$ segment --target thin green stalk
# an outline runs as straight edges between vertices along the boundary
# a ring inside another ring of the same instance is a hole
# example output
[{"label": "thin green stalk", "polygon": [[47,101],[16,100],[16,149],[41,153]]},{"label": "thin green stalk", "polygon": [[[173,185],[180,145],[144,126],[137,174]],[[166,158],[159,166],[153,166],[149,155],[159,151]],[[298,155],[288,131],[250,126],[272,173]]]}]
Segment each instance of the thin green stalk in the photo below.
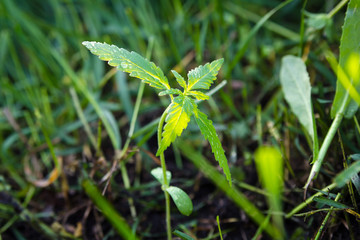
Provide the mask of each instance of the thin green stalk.
[{"label": "thin green stalk", "polygon": [[[97,137],[97,144],[96,142],[97,146],[97,149],[100,150],[101,150],[101,136],[102,130],[101,125],[102,127],[101,122],[101,121],[98,122]],[[98,152],[97,152],[98,153],[96,153],[98,157],[100,153],[102,156],[102,153]]]},{"label": "thin green stalk", "polygon": [[[357,213],[358,211],[358,209],[354,192],[353,186],[350,180],[347,184],[348,189],[351,200],[354,207],[356,211]],[[338,136],[341,149],[343,158],[343,163],[344,169],[348,169],[348,163],[347,161],[344,147],[340,132],[338,129]]]},{"label": "thin green stalk", "polygon": [[99,151],[100,153],[100,149],[98,149],[94,135],[93,135],[89,125],[83,112],[77,95],[75,89],[72,87],[70,87],[70,94],[72,98],[76,112],[77,112],[78,116],[84,127],[84,129],[91,143],[98,153]]},{"label": "thin green stalk", "polygon": [[350,0],[343,0],[336,5],[338,6],[335,6],[335,8],[331,10],[332,11],[327,14],[328,19],[329,18],[332,18],[344,5]]},{"label": "thin green stalk", "polygon": [[302,209],[310,204],[313,200],[316,197],[324,195],[325,192],[328,192],[336,187],[338,185],[335,183],[330,184],[332,185],[327,186],[320,191],[313,195],[297,206],[290,212],[287,214],[286,214],[285,218],[289,218],[291,217]]},{"label": "thin green stalk", "polygon": [[[331,207],[327,214],[320,227],[314,239],[314,240],[318,240],[321,236],[321,234],[330,216],[332,212],[332,209],[335,207]],[[338,201],[341,195],[342,194],[338,193],[335,199],[335,201]]]},{"label": "thin green stalk", "polygon": [[305,189],[305,193],[310,184],[312,180],[312,179],[316,178],[329,147],[342,121],[344,115],[341,112],[336,114],[335,119],[334,119],[330,128],[328,131],[323,143],[319,151],[318,156],[313,165],[308,179],[304,187]]},{"label": "thin green stalk", "polygon": [[62,169],[61,163],[59,161],[55,153],[55,150],[51,141],[49,137],[47,132],[44,127],[41,127],[41,128],[43,132],[44,137],[49,149],[51,155],[53,159],[55,167],[59,174],[61,173]]},{"label": "thin green stalk", "polygon": [[217,215],[216,220],[218,225],[219,233],[221,240],[223,240],[222,233],[220,225],[219,215]]},{"label": "thin green stalk", "polygon": [[215,87],[207,92],[206,91],[206,95],[210,97],[211,96],[222,88],[227,84],[227,80],[224,80]]},{"label": "thin green stalk", "polygon": [[[166,166],[165,159],[163,151],[160,155],[161,166],[163,171],[164,186],[162,186],[162,191],[163,189],[165,197],[166,217],[167,239],[170,240],[172,239],[171,225],[170,206],[170,198],[168,193],[166,190],[169,186],[169,184],[166,173]],[[158,146],[160,146],[162,134],[163,125],[165,121],[167,114],[167,110],[165,110],[160,120],[158,127]]]},{"label": "thin green stalk", "polygon": [[303,51],[304,40],[305,26],[305,9],[307,2],[307,0],[305,0],[302,7],[301,11],[301,15],[300,32],[300,36],[299,47],[299,51],[298,56],[301,57],[302,57]]}]

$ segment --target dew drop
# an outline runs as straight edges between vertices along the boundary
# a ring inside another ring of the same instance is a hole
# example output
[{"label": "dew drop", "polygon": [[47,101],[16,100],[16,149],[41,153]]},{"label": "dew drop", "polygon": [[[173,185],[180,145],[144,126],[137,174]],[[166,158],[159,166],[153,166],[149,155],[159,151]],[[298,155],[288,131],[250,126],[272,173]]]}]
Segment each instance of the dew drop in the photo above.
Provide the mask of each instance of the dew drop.
[{"label": "dew drop", "polygon": [[122,62],[121,65],[122,68],[126,69],[128,66],[128,64],[124,62]]}]

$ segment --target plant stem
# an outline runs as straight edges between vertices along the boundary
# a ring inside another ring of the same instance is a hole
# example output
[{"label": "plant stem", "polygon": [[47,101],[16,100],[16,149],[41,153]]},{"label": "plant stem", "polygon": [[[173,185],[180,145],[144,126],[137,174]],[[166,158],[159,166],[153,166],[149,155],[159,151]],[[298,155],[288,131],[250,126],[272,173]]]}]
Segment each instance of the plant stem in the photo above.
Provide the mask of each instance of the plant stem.
[{"label": "plant stem", "polygon": [[329,129],[322,145],[320,149],[318,154],[318,158],[315,161],[307,181],[304,187],[305,189],[305,193],[312,180],[312,179],[316,178],[317,175],[324,159],[332,140],[336,133],[342,121],[344,114],[340,112],[336,114],[335,118],[332,123],[330,129]]},{"label": "plant stem", "polygon": [[[334,207],[332,206],[328,212],[319,229],[314,239],[315,240],[321,239],[320,238],[327,222],[331,214]],[[335,199],[335,201],[338,201],[341,195],[342,194],[338,193]]]},{"label": "plant stem", "polygon": [[[167,172],[164,154],[163,151],[160,155],[161,166],[163,171],[164,186],[163,184],[162,189],[164,192],[165,198],[166,218],[167,238],[169,240],[173,239],[172,238],[171,225],[170,206],[170,198],[168,193],[166,190],[169,186],[169,184],[166,173],[166,170]],[[163,125],[165,121],[167,114],[167,110],[165,110],[160,120],[158,127],[158,146],[160,146],[162,134]]]},{"label": "plant stem", "polygon": [[321,196],[325,194],[323,193],[330,192],[330,190],[334,189],[337,185],[336,183],[332,183],[332,184],[325,187],[318,192],[307,199],[293,209],[292,211],[285,215],[285,218],[290,218],[295,214],[311,203],[315,197]]},{"label": "plant stem", "polygon": [[94,136],[89,125],[83,112],[81,107],[80,102],[76,93],[75,89],[72,87],[70,87],[70,94],[72,98],[76,112],[77,112],[78,116],[84,127],[84,129],[89,138],[90,142],[96,150],[97,154],[98,153],[102,150],[99,149]]},{"label": "plant stem", "polygon": [[331,18],[344,6],[349,0],[343,0],[339,3],[338,3],[337,7],[336,5],[334,9],[331,9],[333,10],[326,15],[328,16],[326,17]]}]

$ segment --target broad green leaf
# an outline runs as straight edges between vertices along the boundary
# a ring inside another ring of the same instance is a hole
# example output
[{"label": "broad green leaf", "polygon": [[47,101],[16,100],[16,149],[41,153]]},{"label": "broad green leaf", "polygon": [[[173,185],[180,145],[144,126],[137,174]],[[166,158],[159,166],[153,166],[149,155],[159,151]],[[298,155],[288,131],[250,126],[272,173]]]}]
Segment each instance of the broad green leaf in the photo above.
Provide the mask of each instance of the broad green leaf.
[{"label": "broad green leaf", "polygon": [[329,206],[342,209],[349,209],[350,207],[346,205],[335,201],[324,197],[318,196],[319,197],[315,197],[312,199],[316,202],[328,205]]},{"label": "broad green leaf", "polygon": [[356,161],[348,167],[348,168],[344,170],[339,174],[335,177],[335,182],[339,188],[343,187],[343,186],[360,172],[360,161]]},{"label": "broad green leaf", "polygon": [[216,160],[218,161],[220,166],[223,170],[225,174],[230,186],[232,185],[231,180],[231,174],[228,165],[227,159],[224,153],[224,150],[214,127],[211,120],[207,119],[207,115],[203,113],[198,110],[196,110],[195,112],[194,110],[195,119],[199,127],[201,132],[205,138],[206,139],[208,140],[210,144]]},{"label": "broad green leaf", "polygon": [[193,106],[193,101],[189,97],[180,95],[180,96],[176,97],[170,105],[167,110],[168,114],[165,120],[166,124],[163,131],[162,135],[162,139],[160,145],[156,154],[158,156],[167,149],[168,146],[174,141],[176,137],[181,135],[183,130],[187,127],[189,121],[192,114]]},{"label": "broad green leaf", "polygon": [[[350,78],[352,78],[351,70],[349,71],[346,65],[351,55],[355,54],[358,56],[360,55],[360,46],[359,42],[360,36],[360,0],[350,0],[346,14],[344,23],[343,30],[340,42],[340,47],[339,68],[343,69]],[[351,118],[356,112],[358,108],[358,105],[355,101],[348,97],[347,89],[337,80],[337,85],[336,92],[334,100],[331,111],[331,117],[334,118],[337,113],[344,113],[346,118]],[[360,86],[359,81],[354,81],[354,79],[351,79],[354,86],[359,93],[360,91]],[[360,64],[358,57],[357,63],[352,63],[352,65],[358,69]]]},{"label": "broad green leaf", "polygon": [[188,216],[192,213],[193,207],[192,201],[191,200],[189,196],[181,189],[177,187],[171,186],[166,189],[166,190],[169,194],[173,200],[179,211],[184,215]]},{"label": "broad green leaf", "polygon": [[209,89],[214,80],[215,80],[218,73],[223,63],[224,59],[219,59],[209,63],[208,63],[202,66],[200,66],[188,72],[188,81],[187,90],[189,91],[197,89],[205,89],[205,90]]},{"label": "broad green leaf", "polygon": [[209,99],[209,96],[199,91],[191,91],[187,92],[187,96],[188,95],[195,97],[198,100],[205,100]]},{"label": "broad green leaf", "polygon": [[288,56],[283,57],[281,66],[280,75],[280,80],[285,98],[292,110],[311,137],[314,143],[314,124],[312,115],[311,94],[311,89],[309,77],[304,63],[300,58],[293,56],[288,55]]},{"label": "broad green leaf", "polygon": [[166,90],[159,93],[158,95],[161,96],[173,94],[183,95],[183,94],[179,89],[175,89],[171,88],[171,89]]},{"label": "broad green leaf", "polygon": [[104,43],[92,42],[85,41],[83,44],[86,47],[94,54],[98,56],[101,60],[108,61],[109,65],[117,67],[122,71],[130,73],[130,76],[139,78],[151,86],[160,89],[170,89],[167,78],[164,75],[161,69],[151,62],[134,52],[130,52],[122,48],[118,48],[117,46]]},{"label": "broad green leaf", "polygon": [[[156,168],[152,170],[151,171],[151,175],[156,179],[163,185],[164,185],[163,170],[161,167],[157,167],[159,168]],[[169,184],[171,180],[171,178],[172,176],[170,171],[166,171],[166,177]]]},{"label": "broad green leaf", "polygon": [[171,70],[171,71],[176,78],[176,80],[183,89],[186,89],[187,88],[186,83],[183,77],[178,73],[174,70]]}]

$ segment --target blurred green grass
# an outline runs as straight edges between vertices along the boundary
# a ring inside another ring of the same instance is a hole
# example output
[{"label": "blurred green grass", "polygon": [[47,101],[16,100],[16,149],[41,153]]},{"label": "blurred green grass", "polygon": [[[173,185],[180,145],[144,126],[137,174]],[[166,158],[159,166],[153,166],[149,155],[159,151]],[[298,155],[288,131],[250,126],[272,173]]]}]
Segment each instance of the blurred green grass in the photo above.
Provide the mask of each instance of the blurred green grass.
[{"label": "blurred green grass", "polygon": [[[335,77],[321,59],[322,50],[329,45],[338,45],[343,15],[339,14],[333,18],[332,35],[326,35],[321,31],[306,32],[305,40],[311,39],[313,46],[301,47],[300,21],[302,2],[295,0],[275,14],[254,32],[256,25],[265,14],[282,2],[277,0],[238,1],[232,0],[197,1],[193,0],[181,1],[113,0],[103,1],[67,0],[35,1],[15,0],[1,0],[0,5],[0,109],[0,175],[5,177],[0,186],[6,188],[17,201],[34,201],[43,194],[39,187],[31,197],[26,194],[31,185],[24,174],[24,161],[31,161],[31,168],[38,178],[44,177],[54,168],[51,154],[46,146],[46,135],[51,139],[57,156],[64,158],[64,169],[71,170],[71,159],[76,159],[77,168],[80,178],[86,178],[89,174],[98,181],[108,171],[115,149],[120,150],[127,134],[139,83],[121,73],[117,73],[93,56],[81,45],[81,41],[90,40],[110,43],[146,55],[149,43],[154,42],[151,60],[164,69],[172,84],[176,84],[169,71],[174,68],[183,74],[197,65],[219,58],[226,59],[218,80],[227,79],[227,85],[202,108],[211,116],[222,136],[231,164],[238,165],[238,159],[251,163],[251,154],[255,150],[257,141],[262,137],[262,141],[276,145],[283,144],[266,124],[270,122],[286,141],[299,142],[293,149],[308,156],[310,151],[301,134],[301,128],[288,110],[279,91],[278,71],[281,57],[287,54],[297,54],[308,47],[312,48],[308,58],[315,81],[313,89],[319,99],[331,99]],[[99,121],[108,122],[110,131],[102,131],[100,136],[105,157],[108,161],[92,174],[93,164],[82,160],[89,156],[85,152],[90,143],[79,118],[70,91],[74,87],[84,115],[95,137]],[[158,117],[163,108],[163,100],[146,87],[135,133],[141,144],[152,136],[154,127],[150,122]],[[309,1],[307,10],[314,12],[327,12],[335,5],[334,1]],[[59,179],[53,186],[55,193],[65,193],[61,188],[67,185],[77,193],[81,192],[79,179],[66,184]],[[325,131],[328,121],[322,103],[316,102],[314,107],[320,116],[319,131]],[[194,141],[198,150],[202,149],[198,130],[190,125],[190,131],[183,138]],[[256,131],[256,108],[261,105],[263,135]],[[145,171],[149,171],[154,164],[149,156],[143,153]],[[355,152],[359,148],[351,143],[352,136],[359,140],[358,134],[343,138]],[[182,165],[180,156],[174,148],[178,166]],[[234,178],[240,181],[247,177],[247,172],[244,177],[240,174]],[[151,151],[155,144],[150,142],[146,148]],[[4,224],[9,221],[8,215],[0,223]],[[145,183],[140,183],[133,188],[141,188]],[[140,182],[140,177],[136,176],[135,182]],[[18,226],[10,229],[15,233]],[[34,222],[40,226],[44,223]],[[240,172],[245,171],[238,166]],[[194,179],[186,179],[192,183]]]}]

